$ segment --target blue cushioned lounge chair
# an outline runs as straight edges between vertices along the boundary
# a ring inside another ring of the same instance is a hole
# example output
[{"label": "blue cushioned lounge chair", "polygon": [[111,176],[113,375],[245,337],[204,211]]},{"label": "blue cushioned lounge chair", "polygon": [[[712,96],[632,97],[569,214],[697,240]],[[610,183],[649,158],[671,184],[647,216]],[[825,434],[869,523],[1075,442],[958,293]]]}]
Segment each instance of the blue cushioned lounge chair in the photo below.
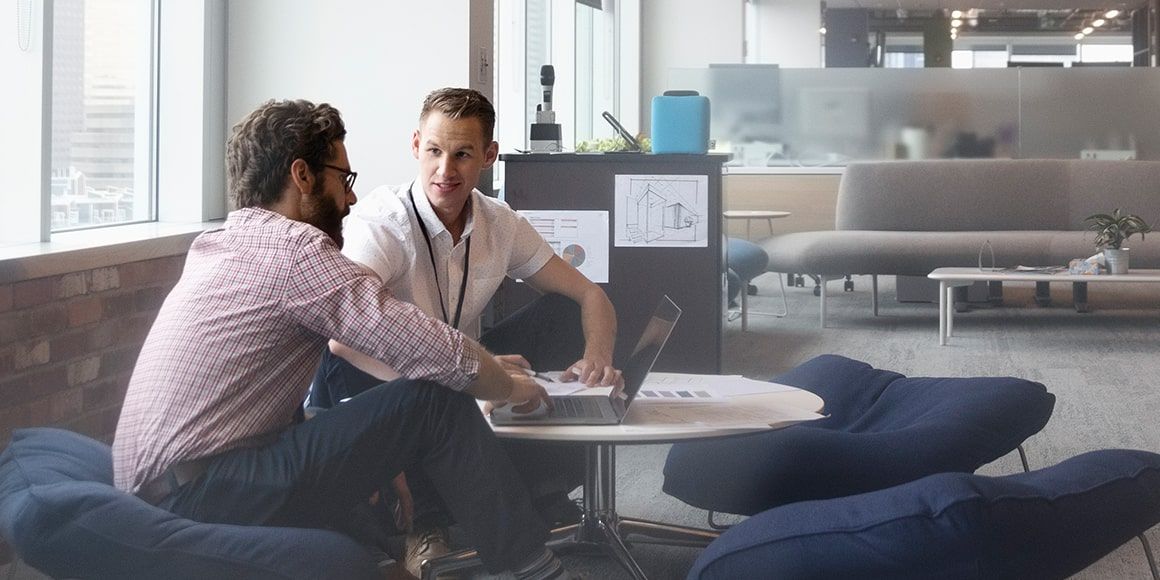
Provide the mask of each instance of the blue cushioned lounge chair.
[{"label": "blue cushioned lounge chair", "polygon": [[9,446],[0,456],[0,535],[26,563],[55,578],[170,579],[244,578],[251,579],[374,579],[382,578],[370,553],[345,535],[324,530],[198,523],[172,514],[112,487],[113,471],[109,446],[74,432],[50,428],[16,430]]},{"label": "blue cushioned lounge chair", "polygon": [[814,358],[773,380],[816,393],[824,399],[827,418],[775,431],[746,436],[673,444],[664,469],[664,491],[689,504],[712,511],[752,515],[776,506],[805,500],[833,498],[887,488],[941,472],[970,472],[1016,449],[1026,439],[1041,430],[1051,416],[1055,399],[1042,384],[1010,377],[962,378],[910,378],[841,356],[825,355]]},{"label": "blue cushioned lounge chair", "polygon": [[[823,579],[835,578],[1044,579],[1065,578],[1085,568],[1124,543],[1160,522],[1160,455],[1142,451],[1106,450],[1086,453],[1049,468],[999,478],[962,473],[937,474],[884,490],[834,499],[799,502],[765,511],[729,529],[702,553],[687,576],[691,580],[732,579],[738,578]],[[1156,565],[1147,551],[1154,575]]]}]

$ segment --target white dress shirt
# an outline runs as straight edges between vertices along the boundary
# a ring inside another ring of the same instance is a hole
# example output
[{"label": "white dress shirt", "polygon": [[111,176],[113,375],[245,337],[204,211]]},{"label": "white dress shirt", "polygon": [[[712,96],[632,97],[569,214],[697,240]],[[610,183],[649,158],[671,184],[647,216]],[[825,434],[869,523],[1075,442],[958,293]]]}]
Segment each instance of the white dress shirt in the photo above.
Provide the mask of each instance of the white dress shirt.
[{"label": "white dress shirt", "polygon": [[[479,338],[481,314],[504,278],[524,279],[538,272],[554,254],[552,248],[524,217],[514,211],[504,202],[473,189],[469,213],[459,243],[453,246],[451,235],[436,215],[421,187],[416,182],[399,186],[381,186],[359,199],[344,223],[344,255],[374,270],[399,299],[413,303],[431,316],[451,324],[454,320],[465,270],[464,257],[467,239],[471,239],[467,272],[468,277],[458,329],[469,337]],[[418,219],[422,219],[430,239],[438,285],[432,273],[432,261]],[[418,217],[412,208],[411,191]],[[438,303],[442,294],[443,307]]]}]

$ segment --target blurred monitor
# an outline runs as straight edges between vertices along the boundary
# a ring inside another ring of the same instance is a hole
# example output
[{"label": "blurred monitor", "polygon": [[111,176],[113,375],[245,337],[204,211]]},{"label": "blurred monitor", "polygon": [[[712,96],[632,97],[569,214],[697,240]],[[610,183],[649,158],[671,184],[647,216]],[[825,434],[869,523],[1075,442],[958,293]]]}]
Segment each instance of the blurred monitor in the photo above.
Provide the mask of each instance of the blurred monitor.
[{"label": "blurred monitor", "polygon": [[777,140],[778,126],[781,120],[781,104],[779,69],[777,64],[710,64],[708,71],[707,95],[710,99],[711,135],[714,139],[735,142],[770,141]]}]

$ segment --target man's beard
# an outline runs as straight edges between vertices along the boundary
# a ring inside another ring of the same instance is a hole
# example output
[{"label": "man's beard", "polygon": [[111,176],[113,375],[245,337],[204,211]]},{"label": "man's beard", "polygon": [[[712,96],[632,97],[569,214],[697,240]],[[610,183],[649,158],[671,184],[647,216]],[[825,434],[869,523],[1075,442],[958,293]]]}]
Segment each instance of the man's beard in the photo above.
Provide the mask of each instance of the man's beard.
[{"label": "man's beard", "polygon": [[316,227],[325,233],[341,248],[343,247],[342,220],[349,212],[349,207],[340,209],[338,203],[323,193],[322,181],[316,183],[312,195],[304,199],[301,210],[302,216],[302,221]]}]

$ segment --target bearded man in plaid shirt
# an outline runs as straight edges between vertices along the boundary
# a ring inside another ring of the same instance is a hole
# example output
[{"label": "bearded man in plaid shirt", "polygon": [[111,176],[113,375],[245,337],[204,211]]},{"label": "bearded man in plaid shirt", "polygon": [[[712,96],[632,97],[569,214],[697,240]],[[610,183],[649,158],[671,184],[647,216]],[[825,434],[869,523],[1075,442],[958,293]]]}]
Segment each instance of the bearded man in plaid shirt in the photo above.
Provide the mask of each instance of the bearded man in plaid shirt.
[{"label": "bearded man in plaid shirt", "polygon": [[[474,400],[514,405],[525,412],[549,403],[545,391],[523,373],[509,374],[486,350],[448,325],[393,297],[378,278],[341,255],[343,218],[357,200],[339,112],[329,105],[298,101],[267,101],[234,127],[227,146],[227,169],[233,210],[221,228],[203,233],[192,243],[181,278],[165,301],[139,355],[126,397],[113,445],[116,486],[155,505],[200,522],[343,529],[353,511],[411,467],[422,465],[491,572],[510,570],[519,578],[564,578],[567,573],[544,544],[549,533],[532,508],[527,493]],[[384,383],[306,422],[296,420],[326,340],[335,339],[413,378]]]}]

